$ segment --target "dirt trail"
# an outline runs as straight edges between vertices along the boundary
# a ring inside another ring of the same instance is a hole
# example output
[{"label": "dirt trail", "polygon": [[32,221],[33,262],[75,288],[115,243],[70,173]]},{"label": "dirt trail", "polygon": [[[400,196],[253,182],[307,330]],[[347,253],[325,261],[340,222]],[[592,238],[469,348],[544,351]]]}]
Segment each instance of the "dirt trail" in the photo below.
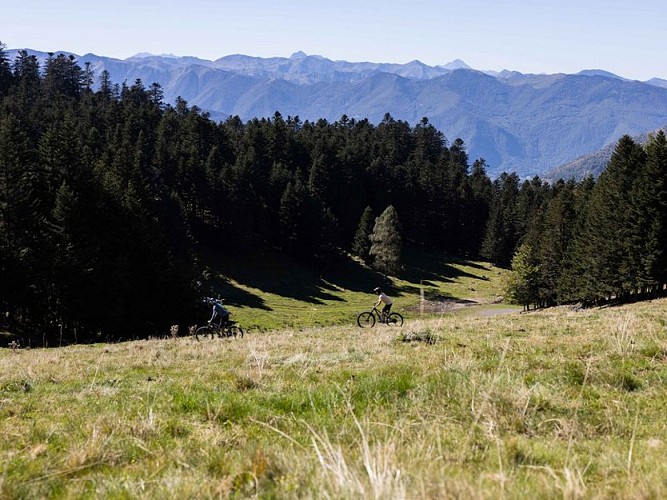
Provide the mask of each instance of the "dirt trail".
[{"label": "dirt trail", "polygon": [[517,308],[489,308],[487,309],[481,309],[475,312],[476,315],[482,317],[493,317],[501,315],[513,314],[517,314],[522,310]]},{"label": "dirt trail", "polygon": [[415,312],[422,312],[430,314],[445,313],[450,313],[461,310],[470,308],[474,308],[473,315],[481,317],[492,317],[510,314],[518,314],[522,309],[515,307],[499,307],[500,300],[494,302],[471,299],[454,299],[444,298],[439,300],[425,300],[423,305],[417,305],[407,308]]}]

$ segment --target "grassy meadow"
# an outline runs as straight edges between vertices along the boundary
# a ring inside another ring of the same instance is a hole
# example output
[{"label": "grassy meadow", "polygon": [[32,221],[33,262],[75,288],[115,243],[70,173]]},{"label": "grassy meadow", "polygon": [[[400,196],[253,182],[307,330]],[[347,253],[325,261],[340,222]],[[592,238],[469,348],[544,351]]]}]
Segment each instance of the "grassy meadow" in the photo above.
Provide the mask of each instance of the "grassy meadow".
[{"label": "grassy meadow", "polygon": [[[394,299],[394,309],[406,317],[440,316],[444,312],[476,306],[487,308],[502,298],[505,278],[509,271],[484,263],[451,258],[441,253],[421,249],[407,248],[403,255],[404,271],[397,276],[385,276],[371,270],[353,259],[342,256],[337,259],[315,265],[281,256],[274,251],[242,247],[240,251],[234,252],[234,248],[226,249],[226,254],[211,252],[208,256],[209,267],[205,288],[210,288],[212,294],[224,298],[234,320],[238,321],[245,330],[266,331],[287,328],[300,329],[318,326],[345,325],[354,324],[359,313],[371,308],[376,299],[372,289],[379,286]],[[204,313],[201,321],[209,318]]]},{"label": "grassy meadow", "polygon": [[667,299],[611,308],[577,311],[565,308],[510,315],[446,314],[426,319],[408,319],[403,328],[379,327],[363,330],[351,325],[253,331],[242,339],[200,342],[179,338],[41,349],[0,349],[0,498],[405,498],[667,498]]}]

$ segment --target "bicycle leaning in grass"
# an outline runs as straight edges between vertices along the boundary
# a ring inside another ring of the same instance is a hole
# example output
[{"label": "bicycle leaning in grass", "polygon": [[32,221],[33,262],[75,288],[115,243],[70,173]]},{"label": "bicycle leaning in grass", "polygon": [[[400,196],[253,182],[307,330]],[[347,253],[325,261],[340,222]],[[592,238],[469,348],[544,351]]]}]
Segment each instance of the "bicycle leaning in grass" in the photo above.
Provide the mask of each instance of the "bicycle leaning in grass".
[{"label": "bicycle leaning in grass", "polygon": [[222,299],[218,299],[206,297],[203,302],[212,306],[212,315],[207,324],[196,329],[194,334],[197,341],[200,337],[207,338],[241,337],[245,334],[242,329],[236,322],[229,319],[230,313],[222,304]]},{"label": "bicycle leaning in grass", "polygon": [[232,337],[234,338],[238,337],[243,338],[244,334],[243,330],[235,321],[227,320],[226,324],[219,324],[214,322],[210,322],[206,325],[200,327],[195,330],[195,338],[198,342],[202,338],[228,338]]}]

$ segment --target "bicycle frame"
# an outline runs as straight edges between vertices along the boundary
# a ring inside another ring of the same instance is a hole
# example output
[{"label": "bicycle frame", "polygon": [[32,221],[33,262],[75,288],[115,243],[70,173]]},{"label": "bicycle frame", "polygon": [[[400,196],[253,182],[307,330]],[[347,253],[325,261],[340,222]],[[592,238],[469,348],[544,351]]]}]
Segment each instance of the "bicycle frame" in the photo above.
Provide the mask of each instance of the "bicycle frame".
[{"label": "bicycle frame", "polygon": [[222,324],[214,322],[210,323],[209,322],[209,326],[214,329],[215,329],[216,333],[224,335],[226,335],[233,326],[236,325],[236,322],[232,320],[228,320]]},{"label": "bicycle frame", "polygon": [[376,317],[376,319],[382,323],[386,323],[388,316],[387,314],[386,316],[382,313],[383,312],[376,307],[378,306],[373,306],[373,307],[370,312]]},{"label": "bicycle frame", "polygon": [[210,335],[211,338],[218,337],[216,338],[243,337],[244,335],[244,330],[238,325],[236,321],[228,320],[222,324],[215,322],[210,322],[200,327],[195,330],[195,336],[198,341],[200,335],[205,338]]}]

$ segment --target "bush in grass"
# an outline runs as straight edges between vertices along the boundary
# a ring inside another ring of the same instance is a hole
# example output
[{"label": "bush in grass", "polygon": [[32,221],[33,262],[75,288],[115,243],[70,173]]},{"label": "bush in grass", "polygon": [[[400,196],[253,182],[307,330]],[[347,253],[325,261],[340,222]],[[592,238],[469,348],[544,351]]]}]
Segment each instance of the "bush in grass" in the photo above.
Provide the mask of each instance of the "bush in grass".
[{"label": "bush in grass", "polygon": [[398,337],[401,342],[423,342],[432,345],[440,340],[438,336],[433,333],[428,329],[424,330],[418,331],[411,331],[403,333]]}]

